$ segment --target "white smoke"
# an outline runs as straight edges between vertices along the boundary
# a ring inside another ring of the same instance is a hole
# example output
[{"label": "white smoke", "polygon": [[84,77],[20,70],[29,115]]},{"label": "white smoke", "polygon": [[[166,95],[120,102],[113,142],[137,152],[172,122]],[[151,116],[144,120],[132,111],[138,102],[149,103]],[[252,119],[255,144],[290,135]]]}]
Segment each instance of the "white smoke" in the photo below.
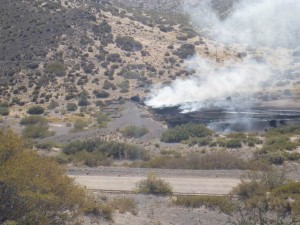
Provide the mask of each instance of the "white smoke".
[{"label": "white smoke", "polygon": [[233,99],[244,99],[245,96],[250,96],[259,90],[259,89],[271,76],[271,72],[265,65],[259,64],[248,59],[243,64],[231,62],[221,67],[213,62],[211,62],[197,56],[191,59],[186,61],[186,69],[193,69],[197,74],[186,79],[179,79],[175,81],[169,86],[163,87],[159,85],[153,88],[150,98],[146,101],[146,104],[152,107],[158,108],[163,107],[181,105],[183,112],[194,111],[207,106],[220,106],[228,104],[235,104],[231,101],[224,101],[229,97],[236,97]]},{"label": "white smoke", "polygon": [[[195,75],[186,79],[177,79],[168,86],[158,85],[154,87],[146,102],[147,105],[156,108],[179,105],[184,112],[194,111],[209,106],[220,106],[228,104],[235,105],[245,105],[244,97],[249,98],[255,93],[263,88],[265,84],[272,79],[271,70],[271,66],[266,62],[262,64],[245,59],[241,62],[225,62],[222,67],[212,62],[196,56],[186,61],[186,68],[191,69],[196,71]],[[212,8],[211,0],[186,0],[185,8],[189,13],[194,24],[197,26],[205,27],[214,32],[213,39],[224,43],[239,43],[259,47],[287,47],[300,46],[300,0],[239,0],[233,7],[231,12],[228,17],[223,20],[220,19]],[[225,101],[227,97],[232,97],[233,101]]]},{"label": "white smoke", "polygon": [[257,46],[282,47],[292,47],[299,46],[300,30],[300,0],[239,0],[233,7],[230,14],[225,20],[221,21],[212,8],[211,4],[211,0],[185,0],[185,9],[191,16],[192,20],[196,26],[205,27],[211,27],[214,32],[214,39],[218,40],[224,43],[240,42],[241,43]]}]

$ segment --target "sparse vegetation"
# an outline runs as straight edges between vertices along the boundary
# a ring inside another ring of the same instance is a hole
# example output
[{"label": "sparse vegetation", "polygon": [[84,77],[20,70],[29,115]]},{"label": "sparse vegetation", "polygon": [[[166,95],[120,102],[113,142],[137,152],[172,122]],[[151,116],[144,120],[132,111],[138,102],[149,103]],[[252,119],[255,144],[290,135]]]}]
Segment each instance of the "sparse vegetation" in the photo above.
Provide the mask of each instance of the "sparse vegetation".
[{"label": "sparse vegetation", "polygon": [[300,126],[282,126],[270,130],[266,133],[265,137],[265,141],[263,147],[256,152],[256,158],[263,158],[273,164],[278,164],[276,165],[282,164],[286,160],[297,160],[300,158],[300,154],[296,152],[292,152],[298,147],[298,143],[292,141],[290,137],[300,134]]},{"label": "sparse vegetation", "polygon": [[[152,158],[148,161],[142,162],[136,162],[131,165],[134,167],[156,168],[167,169],[188,169],[201,170],[201,169],[205,170],[226,169],[239,169],[243,170],[248,169],[252,167],[251,165],[253,162],[250,161],[248,162],[240,158],[239,158],[232,154],[224,152],[216,152],[204,155],[198,154],[189,154],[186,158],[179,155],[175,155],[175,157],[169,156],[160,156]],[[259,165],[254,163],[255,166],[259,166],[263,167],[263,165]]]},{"label": "sparse vegetation", "polygon": [[[232,191],[233,194],[237,194],[240,198],[241,203],[238,209],[237,221],[233,224],[258,224],[256,223],[265,224],[297,224],[300,218],[299,215],[300,195],[299,182],[291,182],[286,179],[283,171],[270,170],[266,172],[256,171],[258,172],[250,172],[242,179],[240,184]],[[270,217],[272,214],[277,216]]]}]

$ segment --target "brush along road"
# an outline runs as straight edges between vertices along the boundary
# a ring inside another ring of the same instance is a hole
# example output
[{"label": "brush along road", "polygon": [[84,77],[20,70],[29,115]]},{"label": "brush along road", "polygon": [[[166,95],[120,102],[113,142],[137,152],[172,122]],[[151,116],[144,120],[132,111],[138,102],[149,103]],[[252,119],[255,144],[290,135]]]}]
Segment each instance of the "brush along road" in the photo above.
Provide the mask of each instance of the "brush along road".
[{"label": "brush along road", "polygon": [[[68,175],[75,178],[75,181],[89,189],[111,192],[130,192],[134,189],[137,182],[146,178],[148,173],[152,172],[164,180],[169,182],[176,194],[194,194],[225,195],[229,193],[231,189],[239,183],[241,175],[247,171],[235,170],[183,170],[177,169],[173,170],[169,169],[156,169],[138,168],[116,167],[101,167],[97,168],[81,167],[68,167]],[[294,180],[300,180],[300,166],[291,171],[287,171],[287,178]]]}]

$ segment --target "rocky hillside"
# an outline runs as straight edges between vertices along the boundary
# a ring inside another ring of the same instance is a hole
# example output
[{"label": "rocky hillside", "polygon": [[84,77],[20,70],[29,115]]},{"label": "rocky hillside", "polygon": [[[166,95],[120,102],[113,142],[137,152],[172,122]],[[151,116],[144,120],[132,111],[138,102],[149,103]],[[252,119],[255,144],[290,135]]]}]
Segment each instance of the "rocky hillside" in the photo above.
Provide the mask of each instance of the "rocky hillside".
[{"label": "rocky hillside", "polygon": [[[80,1],[76,0],[60,1],[49,0],[47,1],[35,0],[34,4],[30,1],[3,0],[0,10],[1,23],[0,30],[0,80],[1,84],[0,93],[2,101],[6,101],[13,105],[22,105],[31,103],[46,104],[52,100],[62,103],[66,101],[73,101],[83,106],[101,100],[106,100],[120,98],[129,98],[138,95],[143,97],[153,83],[167,83],[177,77],[182,77],[190,75],[183,68],[183,60],[197,52],[207,57],[216,58],[216,48],[214,43],[204,38],[200,31],[196,31],[189,25],[189,19],[186,15],[176,12],[174,1],[162,1],[163,7],[170,9],[168,15],[155,11],[156,7],[148,7],[134,8],[130,4],[142,5],[135,1],[128,0],[127,4],[105,0],[92,0]],[[237,53],[228,49],[224,51],[226,55],[235,57]],[[144,5],[153,5],[151,1],[143,1]]]},{"label": "rocky hillside", "polygon": [[[23,110],[23,105],[41,104],[47,107],[50,102],[61,105],[71,102],[80,106],[95,105],[100,105],[107,101],[122,98],[128,99],[136,96],[145,97],[153,84],[167,84],[176,78],[190,76],[194,71],[188,72],[184,70],[184,60],[196,53],[204,57],[212,59],[221,63],[225,60],[238,60],[248,54],[259,59],[263,56],[260,52],[238,47],[234,45],[227,46],[210,40],[203,30],[196,30],[191,26],[188,15],[182,12],[183,0],[171,1],[166,0],[162,1],[150,0],[146,1],[134,0],[119,1],[99,0],[68,0],[64,1],[50,0],[19,1],[13,0],[3,0],[0,9],[0,80],[1,84],[0,91],[1,101]],[[209,2],[222,18],[228,15],[236,0],[214,0]],[[189,4],[197,4],[192,1],[188,1]]]}]

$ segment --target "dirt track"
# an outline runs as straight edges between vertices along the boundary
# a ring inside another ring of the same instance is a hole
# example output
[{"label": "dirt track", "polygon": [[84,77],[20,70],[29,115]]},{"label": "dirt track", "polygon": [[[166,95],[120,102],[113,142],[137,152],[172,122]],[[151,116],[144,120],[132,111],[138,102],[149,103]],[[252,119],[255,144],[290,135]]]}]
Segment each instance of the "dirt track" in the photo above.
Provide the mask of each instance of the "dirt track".
[{"label": "dirt track", "polygon": [[[174,193],[183,194],[199,194],[220,195],[224,195],[229,194],[230,190],[239,183],[239,179],[233,179],[225,178],[227,179],[218,178],[220,179],[198,178],[186,178],[182,177],[172,178],[168,177],[163,179],[168,182],[169,182],[173,189]],[[90,176],[85,175],[81,176],[74,176],[76,181],[80,184],[85,186],[86,188],[95,190],[112,191],[120,191],[129,192],[134,190],[136,183],[141,180],[146,178],[144,177],[126,177],[104,176]]]}]

